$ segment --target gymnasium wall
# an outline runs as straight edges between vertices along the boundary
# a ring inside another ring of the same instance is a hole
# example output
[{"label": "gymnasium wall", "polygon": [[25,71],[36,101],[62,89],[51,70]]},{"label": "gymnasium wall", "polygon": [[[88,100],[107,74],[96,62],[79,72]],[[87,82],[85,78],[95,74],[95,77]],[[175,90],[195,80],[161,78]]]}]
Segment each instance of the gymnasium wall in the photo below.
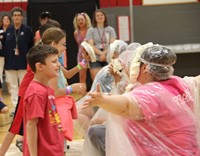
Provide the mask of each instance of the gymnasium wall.
[{"label": "gymnasium wall", "polygon": [[[200,57],[200,3],[192,3],[190,4],[175,4],[171,5],[141,6],[133,6],[133,32],[134,40],[135,41],[143,44],[149,42],[157,43],[165,45],[169,45],[177,54],[178,59],[176,64],[174,65],[175,69],[175,74],[180,76],[191,75],[191,76],[200,74],[199,70],[200,68],[200,61],[198,61]],[[117,16],[129,16],[129,8],[125,7],[117,7],[113,8],[104,8],[104,9],[108,15],[109,22],[116,30],[118,29],[117,20]]]},{"label": "gymnasium wall", "polygon": [[[199,74],[200,63],[197,58],[200,58],[200,49],[198,49],[198,44],[200,44],[200,3],[179,4],[165,5],[143,6],[141,4],[141,0],[136,0],[138,1],[133,1],[133,32],[134,40],[136,42],[145,43],[151,41],[159,44],[176,46],[175,49],[180,49],[177,53],[178,59],[177,63],[175,65],[175,74],[182,76],[187,75],[195,75]],[[67,44],[68,51],[67,55],[68,59],[68,69],[76,65],[76,61],[77,47],[73,37],[73,29],[72,20],[74,16],[77,12],[81,12],[86,11],[92,18],[92,14],[95,9],[97,0],[49,0],[44,2],[40,0],[30,0],[29,3],[27,12],[26,13],[26,8],[24,7],[27,2],[17,3],[12,4],[13,6],[18,5],[24,8],[26,14],[27,13],[27,19],[25,17],[25,23],[27,22],[35,31],[38,27],[38,17],[41,11],[48,10],[52,13],[54,18],[60,22],[67,33]],[[109,20],[109,24],[115,28],[118,33],[117,17],[125,15],[125,16],[129,16],[129,11],[128,0],[100,0],[100,4],[106,12]],[[69,80],[69,83],[78,82],[77,74],[75,79]],[[197,47],[194,51],[192,47]],[[1,11],[0,14],[5,13]],[[2,6],[0,4],[0,9]],[[5,5],[4,8],[5,11]]]}]

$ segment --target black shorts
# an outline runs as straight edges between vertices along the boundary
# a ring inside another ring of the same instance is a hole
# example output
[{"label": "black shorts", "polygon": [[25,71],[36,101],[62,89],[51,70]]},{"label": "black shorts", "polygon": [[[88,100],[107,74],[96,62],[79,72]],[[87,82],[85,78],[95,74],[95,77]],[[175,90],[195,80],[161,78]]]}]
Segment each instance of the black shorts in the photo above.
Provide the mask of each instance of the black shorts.
[{"label": "black shorts", "polygon": [[23,137],[23,97],[18,96],[18,101],[15,112],[13,120],[10,126],[9,132],[13,133],[14,134],[22,135]]},{"label": "black shorts", "polygon": [[97,62],[89,62],[90,68],[90,69],[101,68],[107,65],[109,63],[105,62],[95,61]]}]

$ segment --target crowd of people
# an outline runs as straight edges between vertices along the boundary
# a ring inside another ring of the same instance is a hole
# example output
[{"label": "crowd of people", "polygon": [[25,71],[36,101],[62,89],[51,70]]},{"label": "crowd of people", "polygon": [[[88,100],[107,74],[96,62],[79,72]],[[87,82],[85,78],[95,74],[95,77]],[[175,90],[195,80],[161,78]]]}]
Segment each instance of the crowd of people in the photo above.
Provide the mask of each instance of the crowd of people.
[{"label": "crowd of people", "polygon": [[[4,156],[17,133],[20,137],[16,141],[17,147],[22,151],[24,156],[41,156],[45,154],[49,156],[62,156],[66,151],[66,141],[72,141],[74,136],[74,131],[82,138],[84,138],[83,156],[161,156],[200,156],[200,123],[199,119],[200,115],[200,76],[181,78],[173,75],[174,70],[173,66],[176,62],[177,58],[176,54],[168,47],[150,42],[145,44],[134,42],[129,44],[121,40],[118,40],[116,33],[113,27],[109,26],[106,13],[102,10],[95,10],[92,21],[85,12],[76,14],[73,21],[74,27],[74,38],[78,46],[77,57],[77,65],[68,71],[65,67],[66,57],[66,35],[59,22],[53,19],[51,13],[47,11],[42,12],[39,18],[40,28],[33,34],[31,28],[23,23],[23,12],[20,7],[16,7],[11,10],[11,17],[7,15],[2,17],[2,26],[0,32],[0,57],[1,61],[0,74],[0,79],[3,83],[3,70],[5,70],[6,80],[11,97],[11,101],[15,108],[14,112],[13,121],[4,139],[0,148],[0,156]],[[90,91],[86,95],[86,72],[89,69],[93,83]],[[79,82],[71,84],[67,84],[67,79],[71,78],[79,72]],[[8,113],[8,107],[0,100],[0,105],[1,113]],[[72,93],[80,94],[81,98],[77,101],[73,98]],[[2,97],[2,91],[0,91],[0,98]]]}]

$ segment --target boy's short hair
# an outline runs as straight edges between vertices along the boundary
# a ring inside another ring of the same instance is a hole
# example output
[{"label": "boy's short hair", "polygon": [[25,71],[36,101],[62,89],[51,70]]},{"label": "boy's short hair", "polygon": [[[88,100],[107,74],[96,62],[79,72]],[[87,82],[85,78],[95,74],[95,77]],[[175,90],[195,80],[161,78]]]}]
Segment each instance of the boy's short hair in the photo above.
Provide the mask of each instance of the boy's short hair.
[{"label": "boy's short hair", "polygon": [[11,16],[13,16],[14,12],[20,12],[23,17],[23,10],[19,7],[15,7],[13,8],[12,8],[11,12]]},{"label": "boy's short hair", "polygon": [[42,63],[40,64],[45,64],[45,62],[46,58],[50,55],[53,55],[58,54],[58,50],[55,48],[49,45],[44,45],[41,44],[37,45],[31,48],[28,53],[27,56],[27,61],[30,66],[30,67],[34,73],[35,71],[36,73],[36,69],[35,64],[38,62]]}]

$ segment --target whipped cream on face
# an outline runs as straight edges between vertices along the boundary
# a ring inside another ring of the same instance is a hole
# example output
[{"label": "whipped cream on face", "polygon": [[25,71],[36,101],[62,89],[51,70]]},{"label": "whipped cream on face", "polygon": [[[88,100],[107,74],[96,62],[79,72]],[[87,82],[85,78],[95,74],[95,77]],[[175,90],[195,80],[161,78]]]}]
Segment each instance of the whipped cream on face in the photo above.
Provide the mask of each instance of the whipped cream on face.
[{"label": "whipped cream on face", "polygon": [[112,59],[110,63],[113,67],[113,72],[118,74],[121,75],[122,66],[119,60],[117,59]]},{"label": "whipped cream on face", "polygon": [[130,73],[130,77],[131,83],[135,83],[136,82],[139,75],[140,69],[140,61],[141,55],[144,51],[146,49],[154,45],[152,44],[154,43],[150,42],[148,43],[143,45],[139,47],[134,51],[135,55],[133,58],[132,63],[131,61]]}]

